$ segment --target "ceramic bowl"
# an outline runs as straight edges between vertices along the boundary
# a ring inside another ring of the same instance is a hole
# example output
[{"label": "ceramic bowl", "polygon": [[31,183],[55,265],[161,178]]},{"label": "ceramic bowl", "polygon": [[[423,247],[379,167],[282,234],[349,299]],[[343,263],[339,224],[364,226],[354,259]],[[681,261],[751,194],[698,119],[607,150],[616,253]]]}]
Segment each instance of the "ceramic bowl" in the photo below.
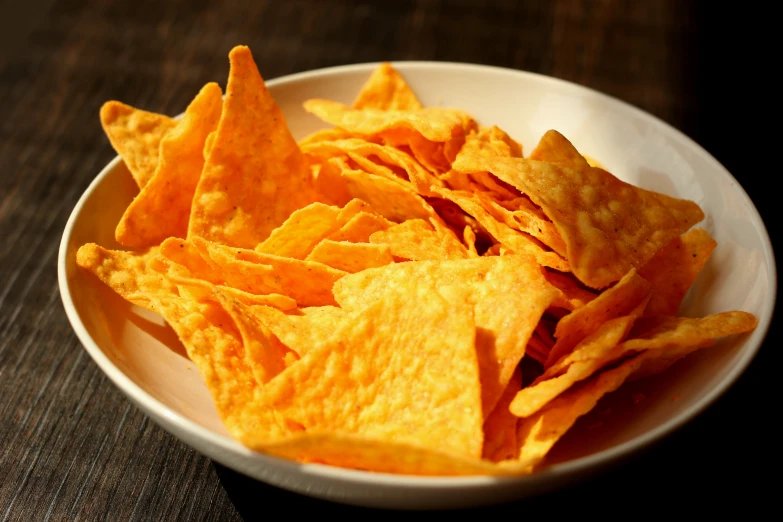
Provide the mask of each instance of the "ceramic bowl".
[{"label": "ceramic bowl", "polygon": [[[64,231],[59,256],[59,281],[64,307],[76,333],[88,353],[118,388],[164,429],[213,460],[256,479],[306,495],[357,505],[391,508],[455,508],[495,503],[537,494],[570,483],[630,455],[677,429],[710,404],[736,380],[760,347],[770,323],[776,297],[776,271],[770,239],[756,208],[735,178],[704,149],[669,125],[627,104],[583,87],[535,74],[492,67],[450,63],[404,62],[395,64],[425,105],[453,106],[468,111],[483,124],[498,125],[530,151],[547,130],[556,129],[617,177],[641,187],[697,202],[707,215],[703,225],[719,244],[682,305],[681,315],[696,316],[737,309],[755,313],[760,323],[753,333],[725,341],[684,359],[662,375],[625,386],[605,399],[558,443],[540,471],[522,478],[457,477],[431,478],[387,475],[312,464],[305,465],[255,453],[231,439],[218,417],[206,387],[172,330],[157,316],[128,303],[74,263],[77,248],[88,241],[115,249],[114,227],[138,190],[121,160],[115,157],[96,177],[76,205]],[[316,97],[350,103],[376,64],[362,64],[312,71],[267,82],[296,139],[325,126],[301,108],[303,100]]]}]

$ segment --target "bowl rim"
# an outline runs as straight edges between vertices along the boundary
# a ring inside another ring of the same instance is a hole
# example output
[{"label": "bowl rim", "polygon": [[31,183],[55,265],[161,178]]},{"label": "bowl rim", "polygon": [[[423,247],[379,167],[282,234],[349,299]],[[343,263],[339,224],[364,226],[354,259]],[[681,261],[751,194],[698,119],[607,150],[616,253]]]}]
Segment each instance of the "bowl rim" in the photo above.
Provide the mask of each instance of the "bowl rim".
[{"label": "bowl rim", "polygon": [[[753,335],[756,339],[729,371],[724,379],[694,404],[655,428],[630,440],[583,457],[555,464],[528,475],[504,477],[474,475],[468,476],[420,476],[363,471],[322,464],[303,464],[251,450],[228,436],[217,433],[175,412],[145,391],[114,365],[88,333],[74,305],[67,279],[68,248],[75,224],[82,209],[95,190],[123,159],[117,155],[102,169],[85,190],[72,211],[63,231],[58,254],[58,286],[67,317],[78,339],[93,360],[116,387],[166,431],[172,432],[156,416],[164,418],[179,430],[218,448],[241,457],[265,462],[322,478],[365,485],[429,488],[445,488],[484,487],[511,482],[543,481],[577,475],[592,468],[600,468],[630,456],[668,436],[695,418],[710,406],[734,384],[760,350],[769,331],[777,297],[777,270],[771,240],[763,219],[745,189],[722,164],[694,140],[661,119],[629,103],[582,85],[538,73],[495,66],[463,62],[402,60],[388,62],[403,74],[408,70],[434,69],[449,70],[458,69],[466,72],[518,76],[574,92],[579,92],[616,105],[653,124],[660,131],[677,140],[698,154],[739,191],[761,233],[771,288],[763,309],[769,312],[760,317]],[[365,62],[323,68],[286,75],[266,81],[268,88],[277,88],[301,81],[356,72],[370,72],[383,62]],[[217,458],[209,457],[235,469]],[[185,445],[193,446],[177,436]]]}]

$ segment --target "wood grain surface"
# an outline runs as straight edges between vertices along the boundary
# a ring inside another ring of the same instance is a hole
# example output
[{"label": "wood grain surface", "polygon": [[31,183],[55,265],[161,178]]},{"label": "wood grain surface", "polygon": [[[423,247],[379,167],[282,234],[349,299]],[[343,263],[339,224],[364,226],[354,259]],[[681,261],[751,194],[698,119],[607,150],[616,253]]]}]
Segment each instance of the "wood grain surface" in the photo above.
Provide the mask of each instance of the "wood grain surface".
[{"label": "wood grain surface", "polygon": [[[90,2],[29,0],[25,2],[0,2],[0,313],[0,521],[77,520],[258,520],[304,513],[355,515],[366,511],[306,498],[259,483],[212,463],[153,424],[108,381],[79,344],[65,316],[57,287],[56,254],[66,219],[83,190],[114,154],[99,125],[98,109],[105,100],[116,99],[153,111],[177,115],[206,81],[225,82],[228,70],[227,52],[236,44],[249,44],[266,79],[321,67],[366,61],[421,59],[482,63],[540,72],[594,88],[647,110],[688,134],[724,163],[751,195],[768,223],[774,220],[776,203],[768,182],[780,170],[748,115],[765,111],[747,72],[749,57],[757,53],[755,15],[743,8],[719,7],[717,2],[581,0],[507,2],[398,0],[371,2],[302,0],[290,1]],[[652,449],[609,472],[568,489],[539,498],[471,513],[482,518],[646,514],[669,515],[739,507],[747,514],[770,505],[772,483],[760,475],[780,453],[771,418],[780,409],[772,351],[778,350],[774,326],[762,351],[738,383],[699,418]]]}]

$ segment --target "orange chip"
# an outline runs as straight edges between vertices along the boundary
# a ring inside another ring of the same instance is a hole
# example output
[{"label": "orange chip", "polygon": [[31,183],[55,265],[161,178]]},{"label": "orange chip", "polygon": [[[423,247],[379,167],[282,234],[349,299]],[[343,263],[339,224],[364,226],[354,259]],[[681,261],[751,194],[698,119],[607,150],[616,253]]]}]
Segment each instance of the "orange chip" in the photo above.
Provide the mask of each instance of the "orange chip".
[{"label": "orange chip", "polygon": [[467,154],[472,154],[490,157],[495,156],[522,158],[522,146],[497,126],[493,126],[488,128],[484,127],[480,128],[478,132],[468,135],[461,151]]},{"label": "orange chip", "polygon": [[426,286],[420,287],[408,284],[403,292],[391,292],[383,299],[348,319],[334,337],[311,351],[268,384],[264,391],[265,401],[283,416],[303,426],[307,432],[330,432],[340,434],[354,434],[474,457],[481,456],[483,434],[479,377],[475,345],[475,329],[471,307],[462,303],[450,303]]},{"label": "orange chip", "polygon": [[667,317],[642,318],[638,320],[626,341],[618,347],[618,351],[624,352],[643,351],[641,367],[634,373],[633,380],[662,372],[673,364],[693,351],[713,345],[715,339],[749,332],[757,326],[758,320],[750,313],[739,311],[731,311],[711,315],[701,318]]},{"label": "orange chip", "polygon": [[421,219],[413,219],[393,226],[385,230],[373,233],[370,239],[371,243],[387,245],[391,250],[391,254],[398,258],[418,261],[431,260],[465,259],[470,257],[467,250],[450,230],[446,228],[435,230],[428,222]]},{"label": "orange chip", "polygon": [[563,257],[567,256],[566,246],[557,229],[552,222],[547,219],[542,219],[538,215],[522,210],[511,212],[497,201],[483,192],[476,192],[473,196],[474,201],[480,204],[484,210],[496,220],[514,229],[532,236]]},{"label": "orange chip", "polygon": [[324,121],[358,136],[379,137],[390,134],[396,135],[400,133],[417,134],[432,142],[445,142],[462,135],[475,126],[473,119],[463,110],[433,107],[416,110],[384,110],[372,109],[356,110],[337,102],[312,98],[303,104],[306,111],[315,115]]},{"label": "orange chip", "polygon": [[[424,138],[418,135],[413,135],[407,140],[407,144],[416,160],[424,166],[431,172],[436,175],[444,173],[450,170],[451,163],[445,154],[445,144],[431,141]],[[452,138],[448,143],[465,141],[462,137]]]},{"label": "orange chip", "polygon": [[463,240],[468,250],[469,257],[478,257],[476,246],[476,236],[474,230],[469,226],[465,226],[463,230]]},{"label": "orange chip", "polygon": [[407,111],[418,110],[423,107],[404,79],[389,63],[382,63],[373,72],[359,93],[353,104],[354,109],[398,110]]},{"label": "orange chip", "polygon": [[337,219],[341,209],[335,206],[331,206],[316,202],[294,212],[290,216],[281,226],[272,231],[269,237],[254,248],[258,252],[299,259],[305,259],[308,255],[319,242],[340,228]]},{"label": "orange chip", "polygon": [[137,109],[117,101],[109,101],[102,106],[100,112],[100,118],[103,129],[115,151],[121,156],[124,162],[140,189],[144,187],[154,174],[158,163],[160,141],[178,124],[175,120],[167,116]]},{"label": "orange chip", "polygon": [[240,438],[247,436],[271,440],[291,433],[286,425],[278,422],[275,413],[257,400],[259,390],[252,370],[246,361],[242,339],[233,322],[220,305],[207,301],[199,301],[178,296],[176,287],[160,273],[150,267],[156,256],[154,250],[141,254],[106,250],[92,243],[81,247],[77,253],[77,265],[94,272],[101,280],[126,299],[161,315],[177,334],[185,347],[189,357],[196,365],[212,396],[221,419],[233,436]]},{"label": "orange chip", "polygon": [[389,246],[377,244],[344,242],[325,239],[319,243],[307,257],[308,261],[318,262],[344,272],[353,273],[368,269],[387,265],[394,262]]},{"label": "orange chip", "polygon": [[247,47],[234,47],[229,56],[231,64],[223,111],[211,151],[207,159],[194,198],[187,237],[199,236],[215,242],[245,248],[254,248],[287,219],[292,212],[316,200],[309,169],[295,141],[288,130],[284,116],[270,95]]},{"label": "orange chip", "polygon": [[333,141],[343,139],[352,138],[351,134],[343,129],[337,128],[331,128],[329,129],[323,129],[312,133],[299,141],[300,148],[310,144],[325,141]]},{"label": "orange chip", "polygon": [[209,242],[197,237],[190,240],[182,240],[171,238],[163,242],[160,247],[161,255],[188,268],[194,276],[211,282],[215,284],[233,287],[254,294],[267,294],[276,293],[289,296],[302,306],[318,306],[335,304],[331,289],[335,281],[346,274],[323,264],[255,252],[251,250],[233,248]]},{"label": "orange chip", "polygon": [[596,294],[580,287],[577,281],[568,275],[547,269],[545,269],[544,274],[548,281],[556,288],[560,291],[560,298],[553,303],[556,306],[572,311],[584,306],[595,298]]},{"label": "orange chip", "polygon": [[593,409],[601,397],[619,388],[628,377],[642,364],[633,358],[616,367],[603,372],[565,392],[536,413],[520,422],[517,433],[517,440],[520,448],[517,465],[533,467],[540,464],[549,451],[576,421],[580,417]]},{"label": "orange chip", "polygon": [[382,176],[405,187],[414,188],[421,195],[431,195],[430,187],[442,186],[443,182],[406,153],[393,147],[369,142],[361,139],[354,138],[329,142],[318,142],[302,148],[303,152],[322,161],[341,156],[346,156],[356,163],[361,169],[369,173]]},{"label": "orange chip", "polygon": [[216,299],[215,295],[217,291],[247,306],[260,305],[274,307],[281,310],[297,310],[297,303],[293,298],[279,294],[254,294],[238,289],[222,285],[216,285],[206,280],[195,278],[189,270],[183,266],[164,258],[168,265],[165,269],[165,273],[168,280],[177,285],[180,295],[189,297],[193,299]]},{"label": "orange chip", "polygon": [[549,130],[543,136],[536,147],[531,154],[529,159],[557,164],[562,166],[580,169],[586,168],[590,166],[588,162],[564,136],[555,130]]},{"label": "orange chip", "polygon": [[471,458],[446,452],[441,449],[423,448],[415,445],[361,436],[336,433],[300,433],[284,440],[270,442],[262,438],[248,436],[241,439],[242,443],[254,450],[292,460],[309,463],[317,463],[362,470],[385,473],[428,476],[483,476],[487,475],[504,476],[523,475],[531,471],[513,462],[498,465],[475,458]]},{"label": "orange chip", "polygon": [[160,153],[157,168],[153,176],[125,211],[115,231],[116,240],[123,245],[139,248],[157,245],[168,237],[186,237],[192,201],[204,163],[203,151],[207,137],[217,126],[222,111],[222,93],[217,83],[208,83],[199,93],[187,109],[183,118],[160,142]]},{"label": "orange chip", "polygon": [[361,310],[372,303],[385,298],[392,288],[403,288],[411,280],[434,288],[450,301],[473,304],[477,329],[477,347],[482,383],[482,402],[485,415],[490,413],[508,384],[514,370],[524,354],[529,339],[543,313],[557,295],[557,291],[547,283],[535,261],[527,256],[511,255],[451,261],[422,261],[399,263],[346,276],[338,281],[333,289],[336,300],[347,311]]},{"label": "orange chip", "polygon": [[557,342],[550,353],[546,367],[551,366],[562,357],[570,353],[580,341],[600,328],[603,323],[611,319],[627,315],[650,293],[650,284],[632,269],[616,284],[582,307],[577,309],[559,321],[555,334]]},{"label": "orange chip", "polygon": [[211,151],[215,138],[217,134],[215,130],[214,132],[210,132],[205,141],[203,151],[203,155],[205,161]]},{"label": "orange chip", "polygon": [[288,348],[301,356],[316,346],[322,344],[323,340],[333,335],[341,324],[345,316],[342,309],[332,306],[310,307],[288,313],[268,306],[249,306],[249,312],[255,320],[267,328]]},{"label": "orange chip", "polygon": [[545,250],[538,241],[528,235],[513,229],[498,221],[483,209],[481,205],[475,200],[472,194],[442,189],[432,188],[437,194],[454,202],[466,212],[471,215],[500,243],[515,253],[533,256],[539,264],[563,271],[569,271],[569,266],[566,260],[554,252]]},{"label": "orange chip", "polygon": [[336,241],[344,241],[356,243],[368,243],[371,235],[375,232],[389,228],[393,223],[384,217],[373,212],[360,212],[355,215],[336,232],[327,238]]},{"label": "orange chip", "polygon": [[600,328],[577,345],[573,352],[559,361],[531,384],[518,392],[512,401],[509,409],[516,416],[527,417],[537,412],[543,407],[577,382],[589,378],[603,367],[619,358],[612,351],[627,335],[637,318],[641,316],[649,299],[649,294],[629,315],[610,320],[602,324]]},{"label": "orange chip", "polygon": [[332,205],[342,206],[353,199],[347,189],[346,184],[342,177],[343,168],[337,158],[332,158],[325,161],[307,156],[306,157],[309,163],[313,178],[315,189],[319,196],[319,201]]},{"label": "orange chip", "polygon": [[254,317],[249,308],[221,291],[216,291],[216,298],[234,322],[241,336],[246,361],[252,371],[257,383],[263,385],[285,370],[287,361],[291,363],[299,359],[298,355],[287,348],[273,333]]},{"label": "orange chip", "polygon": [[348,191],[352,196],[366,201],[381,215],[394,222],[402,222],[409,219],[427,219],[438,216],[433,208],[419,195],[413,189],[383,177],[367,173],[361,170],[349,170],[341,172]]},{"label": "orange chip", "polygon": [[102,281],[125,299],[137,305],[156,312],[154,305],[150,300],[150,296],[178,296],[177,287],[169,281],[165,276],[152,268],[158,255],[158,248],[153,248],[139,253],[108,250],[93,243],[82,245],[77,251],[76,262],[78,266],[93,273]]},{"label": "orange chip", "polygon": [[509,411],[509,405],[522,386],[522,376],[521,371],[518,367],[514,372],[510,381],[497,404],[484,423],[484,439],[483,458],[495,462],[517,458],[518,447],[516,437],[517,417]]},{"label": "orange chip", "polygon": [[675,315],[679,308],[685,295],[698,276],[710,257],[718,243],[703,229],[693,229],[683,235],[675,239],[656,254],[652,259],[639,269],[639,275],[646,279],[652,284],[653,296],[647,310],[646,315]]},{"label": "orange chip", "polygon": [[516,158],[468,156],[461,153],[452,167],[463,172],[488,171],[519,190],[542,208],[555,225],[567,246],[569,263],[574,274],[584,283],[593,288],[603,288],[619,279],[633,267],[642,266],[662,247],[703,219],[704,214],[696,203],[667,196],[639,188],[623,182],[607,172],[596,168],[566,168],[555,164]]}]

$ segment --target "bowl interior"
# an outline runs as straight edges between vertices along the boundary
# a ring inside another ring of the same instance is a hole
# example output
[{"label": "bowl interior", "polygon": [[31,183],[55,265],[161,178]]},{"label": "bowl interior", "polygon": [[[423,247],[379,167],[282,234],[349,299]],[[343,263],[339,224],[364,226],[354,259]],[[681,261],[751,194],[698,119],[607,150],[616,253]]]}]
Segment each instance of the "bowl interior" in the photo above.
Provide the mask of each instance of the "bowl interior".
[{"label": "bowl interior", "polygon": [[[548,464],[556,464],[603,452],[607,457],[622,454],[684,422],[731,384],[759,347],[771,319],[776,287],[774,260],[768,236],[755,208],[734,179],[709,155],[677,131],[640,111],[608,97],[580,87],[536,75],[492,68],[453,64],[405,63],[396,64],[425,105],[454,106],[468,111],[484,125],[497,125],[523,144],[528,154],[546,130],[555,128],[569,138],[581,152],[595,158],[619,178],[648,189],[698,202],[707,216],[702,225],[718,242],[717,249],[683,304],[681,315],[696,316],[737,309],[751,312],[760,319],[759,328],[751,334],[726,341],[683,360],[663,375],[628,385],[604,399],[592,413],[581,419],[550,455]],[[94,242],[110,248],[121,248],[114,240],[114,227],[137,190],[124,164],[116,159],[93,184],[74,212],[64,239],[61,271],[63,292],[69,294],[74,306],[73,321],[80,322],[103,356],[145,394],[159,403],[161,410],[181,417],[218,435],[227,435],[199,375],[171,329],[160,318],[126,302],[90,275],[76,269],[75,252],[83,243]],[[326,126],[301,108],[302,101],[315,97],[350,103],[374,66],[370,64],[296,75],[269,83],[269,88],[283,111],[296,138]]]}]

